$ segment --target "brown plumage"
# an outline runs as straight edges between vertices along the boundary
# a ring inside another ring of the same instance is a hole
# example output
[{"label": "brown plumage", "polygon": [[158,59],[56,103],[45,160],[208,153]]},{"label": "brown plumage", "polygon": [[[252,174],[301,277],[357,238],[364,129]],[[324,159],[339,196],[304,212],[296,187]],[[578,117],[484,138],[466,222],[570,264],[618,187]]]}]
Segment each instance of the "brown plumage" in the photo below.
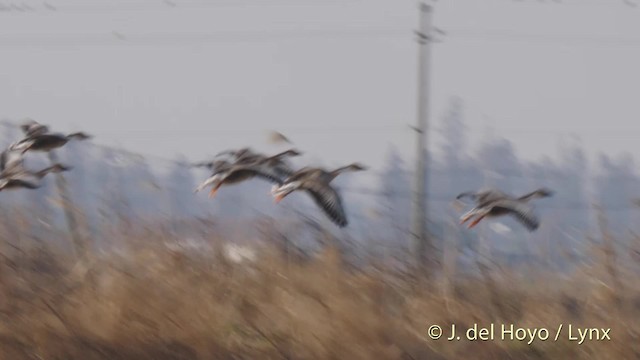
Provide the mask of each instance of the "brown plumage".
[{"label": "brown plumage", "polygon": [[16,144],[16,148],[22,151],[23,153],[29,151],[40,151],[47,152],[59,148],[63,146],[72,139],[85,140],[92,137],[82,132],[78,132],[67,135],[56,133],[39,133],[27,137]]},{"label": "brown plumage", "polygon": [[284,197],[297,190],[303,190],[309,194],[314,201],[337,226],[344,227],[348,225],[348,220],[342,202],[341,196],[330,184],[337,176],[346,171],[361,171],[367,169],[362,165],[356,163],[339,168],[332,171],[328,171],[321,168],[308,167],[298,170],[285,180],[283,184],[272,189],[276,202],[280,202]]},{"label": "brown plumage", "polygon": [[212,175],[196,188],[195,193],[210,185],[214,185],[208,196],[213,197],[221,186],[235,184],[248,180],[255,177],[261,178],[277,184],[282,184],[285,178],[292,174],[293,170],[289,166],[284,159],[288,157],[301,155],[301,153],[295,149],[291,149],[272,156],[267,156],[260,154],[254,153],[247,149],[249,151],[233,152],[232,155],[236,157],[236,162],[231,162],[224,160],[219,160],[209,163],[203,164],[212,170]]},{"label": "brown plumage", "polygon": [[465,192],[458,195],[456,199],[461,199],[467,197],[475,201],[476,206],[465,214],[461,216],[461,225],[475,216],[477,218],[469,225],[469,229],[475,226],[485,217],[494,217],[508,215],[513,216],[530,231],[536,230],[539,226],[540,222],[538,218],[534,213],[529,201],[538,198],[543,198],[552,196],[554,192],[543,188],[519,197],[514,197],[494,189],[486,190],[478,192]]}]

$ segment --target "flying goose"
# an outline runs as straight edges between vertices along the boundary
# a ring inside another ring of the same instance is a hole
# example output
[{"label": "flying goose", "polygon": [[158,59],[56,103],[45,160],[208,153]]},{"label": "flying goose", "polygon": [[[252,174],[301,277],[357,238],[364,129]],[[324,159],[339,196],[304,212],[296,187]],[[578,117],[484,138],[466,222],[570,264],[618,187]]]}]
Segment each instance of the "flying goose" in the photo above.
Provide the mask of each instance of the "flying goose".
[{"label": "flying goose", "polygon": [[272,193],[277,204],[285,197],[296,190],[304,190],[312,197],[314,201],[338,227],[344,227],[348,225],[348,220],[346,216],[340,195],[330,184],[337,176],[346,171],[359,171],[366,170],[365,166],[355,163],[341,167],[331,171],[327,171],[321,168],[308,167],[298,170],[285,180],[283,184],[272,188]]},{"label": "flying goose", "polygon": [[47,152],[63,146],[69,141],[73,139],[84,140],[92,138],[90,136],[82,132],[73,133],[66,135],[59,133],[50,133],[48,132],[42,133],[37,130],[33,136],[26,135],[28,136],[16,144],[16,149],[18,149],[24,153],[28,151],[40,151]]},{"label": "flying goose", "polygon": [[40,180],[50,173],[57,173],[67,171],[71,169],[71,167],[60,164],[55,164],[39,171],[31,171],[26,169],[22,166],[15,166],[11,168],[8,168],[0,173],[0,191],[11,189],[25,188],[28,189],[37,189],[42,185]]},{"label": "flying goose", "polygon": [[477,192],[463,192],[456,197],[457,201],[465,197],[472,199],[477,204],[474,208],[461,216],[461,225],[475,216],[477,218],[467,228],[471,228],[475,226],[485,217],[494,217],[506,215],[512,215],[530,231],[534,231],[539,227],[540,221],[533,211],[533,207],[529,203],[529,201],[537,198],[543,198],[552,196],[553,192],[547,189],[541,188],[525,195],[516,198],[494,189],[485,190]]},{"label": "flying goose", "polygon": [[222,160],[211,163],[211,167],[213,171],[212,175],[196,188],[194,192],[198,192],[209,185],[213,185],[208,197],[213,197],[221,186],[226,185],[236,184],[255,177],[263,178],[273,183],[282,184],[285,178],[293,173],[293,171],[282,158],[301,155],[296,149],[291,149],[269,157],[263,155],[252,153],[239,156],[237,161],[232,163]]}]

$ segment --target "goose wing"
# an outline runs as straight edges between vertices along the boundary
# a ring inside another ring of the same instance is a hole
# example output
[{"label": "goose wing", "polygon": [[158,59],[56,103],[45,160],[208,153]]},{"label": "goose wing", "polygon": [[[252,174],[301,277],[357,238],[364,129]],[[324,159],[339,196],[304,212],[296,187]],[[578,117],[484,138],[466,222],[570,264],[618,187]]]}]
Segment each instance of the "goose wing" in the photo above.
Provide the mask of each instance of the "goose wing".
[{"label": "goose wing", "polygon": [[40,124],[36,122],[29,122],[20,126],[21,130],[22,130],[26,137],[30,137],[44,134],[49,132],[49,128],[45,125]]},{"label": "goose wing", "polygon": [[15,187],[19,187],[29,189],[37,189],[41,186],[37,180],[30,177],[20,177],[18,178],[13,178],[7,179],[10,186]]},{"label": "goose wing", "polygon": [[486,206],[494,202],[499,201],[506,199],[511,199],[510,196],[500,191],[493,189],[489,189],[476,192],[464,192],[458,195],[455,199],[459,200],[466,197],[477,203],[478,206]]},{"label": "goose wing", "polygon": [[540,220],[534,213],[532,207],[526,204],[519,201],[505,199],[497,201],[493,204],[492,208],[499,211],[501,210],[507,213],[512,216],[522,224],[530,231],[534,231],[538,228],[540,224]]},{"label": "goose wing", "polygon": [[33,184],[33,186],[36,186],[38,179],[31,173],[21,168],[10,168],[0,173],[0,179],[8,181],[15,184],[20,183],[20,184],[25,183],[28,185],[23,187],[29,187],[28,184]]},{"label": "goose wing", "polygon": [[305,190],[310,194],[314,201],[328,216],[334,223],[340,227],[345,227],[348,223],[340,195],[338,194],[336,190],[329,186],[316,182],[310,182],[305,185]]},{"label": "goose wing", "polygon": [[269,160],[264,164],[265,167],[269,167],[271,171],[279,177],[283,181],[293,175],[295,172],[289,165],[288,163],[283,161],[280,159],[275,159]]},{"label": "goose wing", "polygon": [[287,176],[286,168],[283,168],[279,166],[273,166],[267,163],[260,163],[247,168],[247,172],[248,171],[252,172],[255,176],[279,185],[283,185],[284,181]]},{"label": "goose wing", "polygon": [[279,185],[284,184],[284,178],[271,167],[266,164],[254,163],[250,165],[237,165],[231,168],[224,177],[228,183],[234,183],[250,179],[250,178],[257,177]]},{"label": "goose wing", "polygon": [[23,157],[21,153],[10,148],[0,153],[0,172],[5,170],[22,166],[23,162]]},{"label": "goose wing", "polygon": [[227,169],[231,166],[227,161],[223,160],[216,160],[212,161],[207,161],[199,162],[191,164],[191,167],[202,168],[206,168],[211,171],[215,173],[220,172]]}]

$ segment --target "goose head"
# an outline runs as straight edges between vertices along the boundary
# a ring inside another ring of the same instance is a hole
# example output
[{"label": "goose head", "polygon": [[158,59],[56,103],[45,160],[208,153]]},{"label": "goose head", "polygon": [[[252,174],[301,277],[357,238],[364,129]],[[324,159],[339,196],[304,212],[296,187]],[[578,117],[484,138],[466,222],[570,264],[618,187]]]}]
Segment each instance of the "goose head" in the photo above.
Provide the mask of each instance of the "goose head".
[{"label": "goose head", "polygon": [[550,197],[554,195],[554,191],[546,188],[542,188],[537,191],[538,196],[542,198],[546,197]]},{"label": "goose head", "polygon": [[358,163],[354,163],[349,166],[349,168],[350,170],[355,171],[363,171],[368,169],[368,167],[362,164]]}]

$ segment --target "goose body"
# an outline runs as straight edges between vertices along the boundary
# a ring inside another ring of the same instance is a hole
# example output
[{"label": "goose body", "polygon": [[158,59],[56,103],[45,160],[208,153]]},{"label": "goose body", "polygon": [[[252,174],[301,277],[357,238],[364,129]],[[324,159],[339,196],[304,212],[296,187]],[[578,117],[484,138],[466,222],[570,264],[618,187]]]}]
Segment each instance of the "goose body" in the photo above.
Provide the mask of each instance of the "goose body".
[{"label": "goose body", "polygon": [[221,186],[235,184],[257,177],[278,184],[282,184],[287,176],[293,173],[293,171],[284,160],[285,157],[301,155],[297,150],[292,149],[272,156],[267,156],[251,152],[250,150],[233,154],[237,159],[234,163],[224,160],[220,160],[204,164],[213,171],[210,177],[198,186],[194,192],[198,192],[208,186],[213,186],[208,196],[213,197]]},{"label": "goose body", "polygon": [[465,192],[460,194],[455,198],[459,200],[466,197],[472,199],[477,204],[474,208],[461,216],[461,225],[475,216],[475,221],[470,223],[469,228],[476,226],[480,221],[486,217],[497,217],[507,215],[513,216],[530,231],[534,231],[540,226],[540,219],[534,214],[533,207],[528,203],[533,199],[549,197],[553,195],[552,191],[542,188],[519,197],[514,197],[497,190],[493,189],[476,192]]},{"label": "goose body", "polygon": [[279,186],[274,186],[272,190],[276,203],[280,202],[283,198],[295,191],[302,190],[309,194],[315,202],[338,227],[344,227],[348,225],[348,220],[344,208],[340,194],[330,184],[337,176],[346,171],[359,171],[367,169],[363,166],[355,163],[330,171],[320,168],[307,167],[297,171],[290,176]]},{"label": "goose body", "polygon": [[23,152],[30,151],[40,151],[47,152],[59,148],[63,146],[72,139],[85,140],[92,137],[82,132],[78,132],[66,135],[59,133],[37,133],[31,136],[28,136],[16,144],[16,148]]}]

